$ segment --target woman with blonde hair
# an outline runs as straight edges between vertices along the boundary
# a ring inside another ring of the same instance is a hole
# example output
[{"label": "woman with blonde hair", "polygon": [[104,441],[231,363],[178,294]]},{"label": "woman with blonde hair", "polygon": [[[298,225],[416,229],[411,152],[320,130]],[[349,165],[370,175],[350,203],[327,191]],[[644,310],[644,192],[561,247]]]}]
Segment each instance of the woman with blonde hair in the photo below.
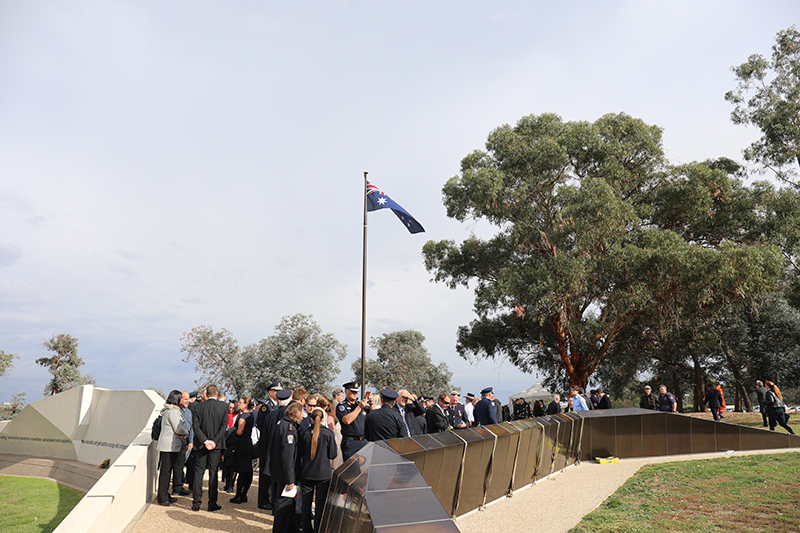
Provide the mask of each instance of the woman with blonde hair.
[{"label": "woman with blonde hair", "polygon": [[[317,401],[317,405],[309,415],[311,426],[300,434],[300,438],[302,442],[302,472],[301,477],[302,499],[302,527],[304,533],[317,533],[327,495],[332,474],[331,460],[336,458],[338,450],[333,432],[328,427],[328,414],[325,409],[329,403],[325,397],[320,396]],[[312,513],[311,509],[314,498],[316,498],[316,506],[314,514],[312,528]]]},{"label": "woman with blonde hair", "polygon": [[775,430],[776,422],[787,430],[790,434],[794,434],[792,428],[788,426],[785,411],[785,405],[783,401],[782,395],[777,385],[770,381],[766,381],[767,392],[766,393],[766,405],[768,409],[768,415],[770,428],[771,432]]}]

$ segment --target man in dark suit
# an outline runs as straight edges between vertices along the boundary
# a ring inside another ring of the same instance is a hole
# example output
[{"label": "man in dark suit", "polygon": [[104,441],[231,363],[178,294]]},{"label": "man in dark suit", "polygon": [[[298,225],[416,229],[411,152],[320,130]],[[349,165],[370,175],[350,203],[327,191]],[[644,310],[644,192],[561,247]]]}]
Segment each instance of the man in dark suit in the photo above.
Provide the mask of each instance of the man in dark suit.
[{"label": "man in dark suit", "polygon": [[398,412],[405,421],[410,436],[416,436],[425,434],[427,425],[425,415],[425,410],[418,400],[414,399],[409,391],[402,389],[398,391],[398,398],[393,408]]},{"label": "man in dark suit", "polygon": [[449,425],[446,413],[447,406],[449,405],[449,395],[446,393],[441,393],[436,404],[431,407],[426,416],[427,422],[428,433],[433,433],[445,431],[449,428]]},{"label": "man in dark suit", "polygon": [[553,394],[553,401],[548,405],[546,413],[548,415],[553,415],[561,413],[560,398],[560,394]]},{"label": "man in dark suit", "polygon": [[227,403],[218,401],[218,388],[214,385],[209,385],[206,390],[207,399],[194,410],[193,421],[196,455],[195,474],[193,488],[193,501],[192,510],[199,511],[202,500],[202,482],[205,470],[209,470],[208,492],[209,494],[208,509],[211,513],[221,508],[217,503],[218,493],[218,469],[222,452],[225,448],[225,435],[227,427]]}]

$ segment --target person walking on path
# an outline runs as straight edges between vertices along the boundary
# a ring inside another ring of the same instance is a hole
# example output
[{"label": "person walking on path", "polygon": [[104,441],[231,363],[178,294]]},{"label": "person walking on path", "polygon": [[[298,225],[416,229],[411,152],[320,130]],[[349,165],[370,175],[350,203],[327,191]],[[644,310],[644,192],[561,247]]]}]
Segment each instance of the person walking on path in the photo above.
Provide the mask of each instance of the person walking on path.
[{"label": "person walking on path", "polygon": [[756,390],[759,407],[759,410],[762,416],[763,427],[768,427],[768,408],[766,402],[766,397],[767,389],[764,384],[761,380],[757,380],[756,383],[757,387]]},{"label": "person walking on path", "polygon": [[709,408],[712,413],[713,417],[715,421],[720,421],[720,416],[719,412],[721,404],[721,397],[719,391],[713,385],[709,385],[708,390],[705,396],[703,403]]},{"label": "person walking on path", "polygon": [[766,398],[768,409],[769,424],[771,432],[775,430],[776,423],[787,430],[790,434],[794,434],[792,428],[788,425],[785,411],[785,407],[780,390],[773,382],[767,380],[766,384],[767,390]]}]

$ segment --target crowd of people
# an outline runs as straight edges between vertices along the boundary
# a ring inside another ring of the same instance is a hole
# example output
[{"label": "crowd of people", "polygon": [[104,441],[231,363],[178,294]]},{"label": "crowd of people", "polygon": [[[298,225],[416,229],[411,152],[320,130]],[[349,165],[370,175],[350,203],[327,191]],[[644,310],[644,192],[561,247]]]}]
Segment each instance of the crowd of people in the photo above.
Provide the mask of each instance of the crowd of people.
[{"label": "crowd of people", "polygon": [[[512,401],[510,409],[495,398],[491,387],[482,390],[479,397],[467,392],[462,403],[460,391],[442,392],[436,397],[418,396],[406,390],[384,389],[374,394],[367,392],[359,399],[360,383],[349,382],[333,392],[330,398],[320,394],[310,394],[302,387],[291,389],[276,381],[269,386],[268,399],[261,400],[244,397],[228,402],[213,384],[200,393],[174,390],[169,393],[161,414],[157,446],[160,462],[156,502],[161,505],[172,505],[178,496],[192,496],[192,510],[199,512],[204,495],[203,478],[208,471],[208,512],[219,510],[219,471],[224,485],[222,492],[232,493],[231,504],[245,503],[256,471],[258,475],[258,508],[274,514],[273,530],[277,532],[301,531],[311,533],[318,531],[320,518],[334,468],[348,459],[369,442],[432,433],[554,414],[562,412],[561,396],[555,393],[547,406],[542,399],[534,401],[532,407],[522,397]],[[757,391],[765,426],[773,430],[778,423],[792,433],[780,390],[773,382],[759,383]],[[611,409],[610,399],[602,388],[591,390],[589,397],[581,387],[573,386],[570,390],[565,411]],[[640,401],[640,408],[676,413],[678,400],[662,384],[657,397],[648,384]],[[718,387],[710,387],[705,401],[718,421],[724,411],[724,396]]]}]

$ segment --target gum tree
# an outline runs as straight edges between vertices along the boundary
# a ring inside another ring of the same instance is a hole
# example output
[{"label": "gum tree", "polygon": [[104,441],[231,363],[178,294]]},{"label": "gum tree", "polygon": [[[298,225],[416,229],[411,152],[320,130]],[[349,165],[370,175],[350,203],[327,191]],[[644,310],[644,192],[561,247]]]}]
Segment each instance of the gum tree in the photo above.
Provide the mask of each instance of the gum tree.
[{"label": "gum tree", "polygon": [[595,122],[564,122],[555,114],[523,116],[515,126],[503,125],[490,134],[484,151],[475,151],[462,160],[460,174],[450,179],[443,188],[444,204],[450,218],[488,222],[495,234],[486,240],[474,235],[457,245],[453,240],[428,241],[423,249],[425,264],[436,280],[452,287],[474,285],[476,320],[459,328],[456,348],[462,357],[505,357],[524,371],[540,370],[556,382],[565,376],[571,384],[584,386],[602,361],[612,359],[625,349],[621,340],[633,330],[645,326],[648,334],[657,335],[660,325],[677,322],[749,295],[774,288],[780,274],[781,256],[776,248],[724,240],[697,242],[678,224],[671,228],[655,216],[678,221],[681,208],[702,210],[715,200],[714,192],[697,186],[675,196],[694,203],[681,207],[670,198],[670,188],[690,175],[721,176],[727,171],[701,163],[672,169],[663,158],[660,129],[624,114],[607,114]]}]

